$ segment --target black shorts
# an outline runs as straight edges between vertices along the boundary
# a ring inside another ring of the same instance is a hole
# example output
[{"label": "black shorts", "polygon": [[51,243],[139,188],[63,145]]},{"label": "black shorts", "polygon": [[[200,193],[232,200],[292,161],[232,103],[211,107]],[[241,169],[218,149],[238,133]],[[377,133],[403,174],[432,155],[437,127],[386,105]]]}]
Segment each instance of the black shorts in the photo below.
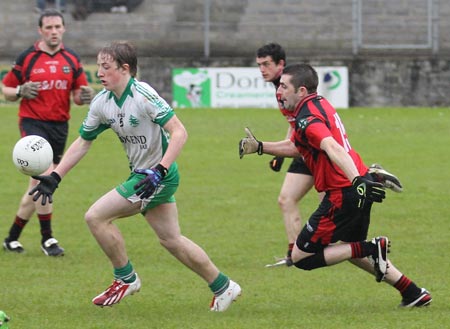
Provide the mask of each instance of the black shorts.
[{"label": "black shorts", "polygon": [[366,200],[365,208],[361,209],[357,207],[358,201],[358,197],[353,187],[348,187],[338,190],[328,191],[324,197],[318,208],[310,217],[298,236],[296,243],[298,248],[303,251],[311,253],[316,253],[322,250],[328,245],[339,241],[348,242],[354,242],[366,240],[370,222],[370,214],[372,203]]},{"label": "black shorts", "polygon": [[301,158],[294,158],[287,171],[289,173],[303,174],[312,176],[312,174],[308,167],[306,165],[303,159]]},{"label": "black shorts", "polygon": [[53,150],[53,163],[58,164],[60,161],[64,152],[68,135],[68,122],[57,122],[43,121],[27,118],[21,118],[19,123],[19,127],[22,137],[30,135],[37,135],[42,137],[46,139],[50,144]]}]

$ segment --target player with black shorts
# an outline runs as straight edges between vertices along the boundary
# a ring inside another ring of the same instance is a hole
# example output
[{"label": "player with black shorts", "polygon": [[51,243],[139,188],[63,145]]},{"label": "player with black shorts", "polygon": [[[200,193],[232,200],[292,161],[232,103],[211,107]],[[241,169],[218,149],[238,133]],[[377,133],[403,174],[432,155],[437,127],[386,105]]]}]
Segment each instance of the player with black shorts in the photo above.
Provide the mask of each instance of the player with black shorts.
[{"label": "player with black shorts", "polygon": [[[301,228],[301,217],[298,205],[300,201],[313,186],[313,179],[310,171],[304,163],[302,157],[293,159],[286,173],[278,198],[278,204],[282,213],[288,244],[287,252],[285,257],[277,259],[275,265],[292,265],[290,257],[295,240]],[[265,81],[273,83],[275,90],[278,88],[282,71],[286,64],[286,55],[284,50],[279,44],[273,43],[269,43],[259,48],[256,52],[256,62],[263,78]],[[289,112],[285,111],[279,102],[278,102],[281,114],[285,117],[289,124],[286,137],[289,138],[293,130],[294,119]],[[271,169],[276,172],[280,171],[284,161],[284,157],[274,157],[269,164]],[[275,93],[277,101],[279,101],[279,95]]]},{"label": "player with black shorts", "polygon": [[389,249],[389,239],[381,235],[370,240],[366,240],[370,222],[370,212],[374,202],[380,203],[385,197],[385,187],[382,183],[376,182],[358,153],[352,147],[341,119],[332,105],[324,98],[317,94],[318,79],[317,72],[309,64],[295,64],[284,67],[277,91],[284,108],[295,116],[295,129],[291,138],[276,142],[259,142],[247,127],[247,137],[241,140],[239,144],[240,157],[246,154],[254,153],[290,157],[302,156],[313,175],[316,190],[325,194],[318,207],[305,224],[299,234],[291,254],[293,266],[305,270],[312,270],[337,264],[347,260],[374,276],[377,282],[384,281],[398,290],[402,296],[401,307],[418,307],[430,305],[432,299],[431,294],[424,288],[419,287],[395,267],[387,257]]},{"label": "player with black shorts", "polygon": [[[39,135],[49,141],[54,153],[53,165],[47,171],[52,172],[54,165],[59,163],[63,153],[68,135],[68,122],[70,118],[70,109],[71,97],[76,105],[89,104],[94,95],[94,90],[88,86],[86,75],[80,62],[79,56],[71,49],[64,46],[62,42],[62,38],[65,31],[64,18],[59,11],[50,9],[43,12],[39,18],[39,31],[41,38],[35,44],[24,51],[17,57],[12,68],[3,79],[2,91],[8,101],[16,101],[20,99],[19,114],[19,128],[21,137],[29,135]],[[35,211],[40,224],[41,240],[41,248],[46,256],[60,256],[64,254],[64,250],[53,236],[52,223],[53,204],[42,205],[38,202],[33,202],[32,197],[28,195],[28,191],[36,185],[37,181],[31,177],[25,194],[23,196],[8,235],[4,240],[3,247],[6,251],[18,253],[24,252],[24,248],[18,240],[25,226]]]},{"label": "player with black shorts", "polygon": [[[288,249],[285,257],[276,259],[275,264],[268,264],[267,266],[274,266],[283,265],[292,266],[291,255],[293,246],[302,224],[299,203],[302,199],[314,185],[314,180],[308,167],[304,162],[302,157],[294,158],[288,169],[278,197],[278,203],[281,210],[288,242]],[[264,80],[273,83],[276,91],[279,88],[281,74],[286,64],[286,54],[284,49],[277,43],[269,43],[257,49],[256,56],[256,62]],[[379,164],[374,164],[369,168],[369,172],[373,175],[375,180],[396,192],[402,192],[402,187],[397,177],[383,169]],[[281,114],[285,117],[289,125],[286,137],[288,140],[295,129],[295,118],[291,112],[285,109],[280,99],[280,95],[276,92],[276,96]],[[280,171],[285,158],[276,156],[270,162],[270,168],[276,172]],[[319,200],[323,197],[323,193],[318,193]]]}]

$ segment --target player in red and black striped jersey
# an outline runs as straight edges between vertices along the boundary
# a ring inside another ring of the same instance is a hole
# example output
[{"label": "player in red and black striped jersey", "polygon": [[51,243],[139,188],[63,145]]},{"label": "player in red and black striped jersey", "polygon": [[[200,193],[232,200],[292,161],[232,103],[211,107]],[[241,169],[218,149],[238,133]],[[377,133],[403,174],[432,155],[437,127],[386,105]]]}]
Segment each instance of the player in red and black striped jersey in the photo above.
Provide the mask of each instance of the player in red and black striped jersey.
[{"label": "player in red and black striped jersey", "polygon": [[[294,243],[301,228],[301,217],[299,209],[299,202],[314,185],[314,180],[309,169],[306,165],[302,157],[296,157],[292,161],[286,173],[278,198],[278,203],[282,213],[288,242],[288,250],[285,258],[276,258],[276,263],[267,265],[267,267],[282,265],[292,266],[292,262],[290,257]],[[282,46],[276,43],[269,43],[257,49],[256,56],[256,62],[263,78],[267,82],[271,82],[278,89],[282,72],[286,64],[286,54]],[[397,177],[383,169],[379,164],[375,164],[370,167],[369,171],[376,180],[396,192],[402,192],[402,187]],[[295,117],[292,111],[285,109],[280,101],[280,94],[276,92],[276,95],[280,111],[289,124],[286,139],[290,138],[295,128]],[[270,162],[270,168],[276,172],[280,171],[285,158],[276,156]],[[319,199],[323,198],[323,193],[319,193]]]},{"label": "player in red and black striped jersey", "polygon": [[[52,147],[54,155],[53,164],[47,172],[51,172],[55,164],[58,164],[63,154],[68,133],[68,121],[70,117],[71,96],[76,105],[89,104],[94,95],[94,90],[88,86],[87,78],[82,66],[78,55],[72,50],[63,45],[62,40],[65,30],[64,19],[61,13],[55,10],[50,9],[43,12],[40,17],[38,31],[41,37],[35,44],[24,51],[17,57],[11,70],[5,76],[3,80],[2,91],[8,101],[16,101],[20,99],[19,112],[19,127],[21,136],[38,135],[48,140]],[[53,237],[51,223],[53,209],[52,204],[43,205],[33,201],[27,192],[38,183],[35,179],[30,179],[27,191],[22,198],[12,226],[3,244],[4,250],[20,253],[25,250],[18,240],[24,227],[35,211],[40,222],[42,239],[41,244],[42,251],[49,256],[59,256],[64,254],[64,249],[59,246],[57,240]]]},{"label": "player in red and black striped jersey", "polygon": [[425,288],[420,288],[396,268],[387,258],[389,243],[388,237],[380,236],[367,241],[371,209],[373,202],[382,202],[385,196],[384,185],[374,180],[360,156],[351,146],[343,124],[333,106],[324,98],[317,94],[318,79],[317,72],[309,64],[297,64],[284,67],[278,90],[283,107],[295,116],[295,130],[290,139],[277,142],[266,142],[258,141],[247,127],[247,137],[241,140],[239,144],[240,156],[251,153],[268,154],[276,156],[295,157],[302,156],[313,175],[317,191],[326,193],[316,211],[310,217],[298,236],[292,252],[292,263],[300,269],[310,270],[333,265],[347,260],[375,276],[377,282],[384,281],[396,288],[402,295],[401,306],[410,307],[428,306],[432,299],[430,294]]}]

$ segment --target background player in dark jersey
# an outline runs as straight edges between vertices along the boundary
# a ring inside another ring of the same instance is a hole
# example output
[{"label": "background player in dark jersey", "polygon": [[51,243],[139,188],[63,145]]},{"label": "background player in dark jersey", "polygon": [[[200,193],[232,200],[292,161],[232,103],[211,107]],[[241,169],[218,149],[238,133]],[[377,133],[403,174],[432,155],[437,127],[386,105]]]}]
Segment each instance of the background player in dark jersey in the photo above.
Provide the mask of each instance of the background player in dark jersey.
[{"label": "background player in dark jersey", "polygon": [[[288,248],[285,260],[278,260],[274,265],[292,265],[291,258],[291,254],[294,243],[301,229],[301,216],[298,203],[314,185],[314,180],[310,171],[303,161],[302,157],[298,157],[293,159],[286,173],[278,198],[278,204],[281,210],[284,222],[288,243]],[[256,62],[264,80],[273,83],[276,89],[278,89],[282,72],[286,64],[286,53],[282,46],[277,43],[268,43],[259,48],[256,52]],[[371,165],[370,170],[371,174],[376,175],[378,181],[382,182],[386,186],[399,193],[402,187],[397,177],[386,171],[379,165]],[[289,123],[286,139],[289,139],[295,127],[295,118],[292,112],[285,109],[279,101],[279,110]],[[269,163],[272,170],[279,172],[284,161],[284,157],[275,156]],[[280,94],[276,93],[278,102]],[[323,194],[318,194],[321,199]]]},{"label": "background player in dark jersey", "polygon": [[374,275],[377,282],[384,281],[393,286],[402,294],[401,307],[417,307],[429,305],[432,299],[430,294],[425,288],[420,288],[396,268],[387,258],[389,241],[387,237],[381,236],[366,242],[370,219],[370,213],[373,202],[382,202],[385,196],[384,187],[381,183],[375,182],[368,172],[368,168],[359,155],[351,146],[343,124],[337,112],[327,100],[317,94],[318,78],[316,71],[308,64],[297,64],[285,67],[277,90],[283,107],[295,116],[295,131],[291,138],[277,142],[262,142],[257,140],[247,127],[247,137],[241,140],[239,144],[240,156],[251,153],[266,154],[291,157],[302,156],[306,164],[313,174],[315,187],[320,192],[326,193],[316,211],[312,214],[298,236],[292,252],[292,260],[295,266],[301,269],[308,270],[334,265],[347,260]]},{"label": "background player in dark jersey", "polygon": [[[293,265],[290,258],[292,249],[298,234],[301,228],[301,215],[299,209],[298,203],[314,185],[314,181],[311,173],[304,163],[301,156],[293,159],[286,173],[278,198],[278,204],[282,213],[286,233],[288,242],[288,247],[285,262],[288,266]],[[277,90],[279,85],[281,74],[286,64],[286,54],[284,49],[277,43],[269,43],[259,48],[256,53],[256,62],[264,80],[268,82],[272,82]],[[284,157],[275,156],[269,163],[271,169],[277,172],[281,170],[282,165],[284,161]],[[294,122],[290,112],[284,110],[280,104],[280,111],[286,118],[289,123],[286,138],[289,138],[293,130],[292,125]],[[277,94],[277,101],[280,96]],[[282,261],[277,264],[285,263]]]},{"label": "background player in dark jersey", "polygon": [[[79,56],[72,50],[64,46],[62,41],[65,30],[64,19],[61,13],[53,9],[49,9],[40,14],[38,31],[41,37],[35,44],[20,54],[16,59],[11,71],[6,74],[3,80],[2,91],[7,101],[15,101],[20,99],[19,114],[19,127],[21,136],[32,135],[39,135],[48,140],[52,147],[54,154],[53,165],[48,169],[49,174],[53,169],[54,165],[58,164],[63,154],[68,133],[68,121],[70,117],[70,97],[77,105],[89,104],[94,95],[94,90],[88,86],[87,79],[82,67]],[[15,218],[8,235],[3,242],[4,250],[20,253],[25,250],[18,240],[22,231],[35,211],[40,223],[42,237],[41,242],[42,251],[49,256],[59,256],[64,254],[64,249],[59,246],[57,240],[53,237],[51,223],[53,208],[52,204],[42,205],[38,202],[33,202],[32,197],[28,195],[28,191],[38,182],[30,177],[29,185],[21,201]]]}]

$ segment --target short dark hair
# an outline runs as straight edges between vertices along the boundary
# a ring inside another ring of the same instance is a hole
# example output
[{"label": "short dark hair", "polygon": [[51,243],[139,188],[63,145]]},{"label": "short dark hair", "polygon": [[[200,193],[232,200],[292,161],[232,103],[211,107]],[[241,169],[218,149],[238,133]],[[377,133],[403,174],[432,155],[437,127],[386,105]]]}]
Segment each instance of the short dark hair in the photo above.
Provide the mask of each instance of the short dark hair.
[{"label": "short dark hair", "polygon": [[293,64],[286,66],[283,70],[282,74],[292,75],[291,81],[293,85],[296,90],[302,86],[303,86],[307,89],[308,93],[313,93],[317,92],[318,82],[318,75],[315,69],[311,65],[307,64]]},{"label": "short dark hair", "polygon": [[127,41],[113,41],[110,45],[103,47],[99,52],[99,54],[103,54],[111,57],[120,67],[124,64],[128,64],[131,76],[135,77],[137,73],[137,52],[136,48],[132,44]]},{"label": "short dark hair", "polygon": [[40,16],[38,21],[39,27],[42,27],[43,23],[43,18],[46,17],[60,17],[62,20],[63,27],[65,24],[64,18],[61,12],[55,9],[51,8],[43,11]]},{"label": "short dark hair", "polygon": [[282,60],[286,61],[286,55],[285,51],[282,46],[277,43],[269,43],[257,49],[256,56],[259,57],[264,57],[271,56],[274,62],[277,64]]}]

